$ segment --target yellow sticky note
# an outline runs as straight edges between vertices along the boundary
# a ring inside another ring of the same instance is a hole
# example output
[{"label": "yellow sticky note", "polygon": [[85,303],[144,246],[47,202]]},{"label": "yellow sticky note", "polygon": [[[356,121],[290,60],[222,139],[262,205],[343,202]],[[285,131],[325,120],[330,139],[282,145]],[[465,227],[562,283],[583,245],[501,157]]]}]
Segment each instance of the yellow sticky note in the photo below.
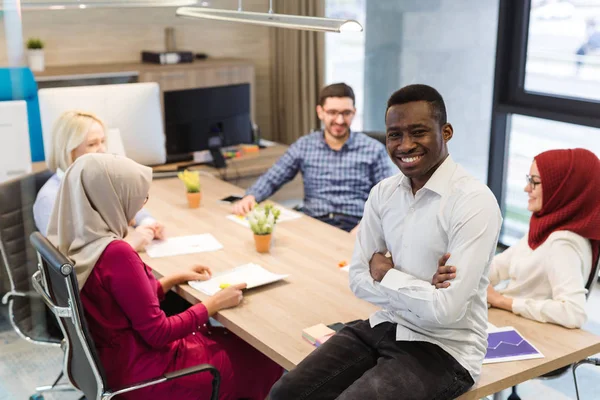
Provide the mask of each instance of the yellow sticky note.
[{"label": "yellow sticky note", "polygon": [[220,289],[224,289],[230,286],[230,284],[228,283],[222,283],[219,285]]}]

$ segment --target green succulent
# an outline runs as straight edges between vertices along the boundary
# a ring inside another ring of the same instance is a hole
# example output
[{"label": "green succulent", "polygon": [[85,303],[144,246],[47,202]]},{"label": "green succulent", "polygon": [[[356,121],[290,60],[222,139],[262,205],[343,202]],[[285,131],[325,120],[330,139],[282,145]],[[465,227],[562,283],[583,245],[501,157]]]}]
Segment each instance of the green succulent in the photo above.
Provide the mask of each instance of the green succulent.
[{"label": "green succulent", "polygon": [[43,49],[44,47],[44,43],[41,39],[37,38],[31,38],[27,41],[26,45],[28,49]]},{"label": "green succulent", "polygon": [[264,235],[271,234],[281,212],[280,210],[271,204],[268,204],[263,206],[257,206],[248,214],[247,219],[254,234],[259,235]]}]

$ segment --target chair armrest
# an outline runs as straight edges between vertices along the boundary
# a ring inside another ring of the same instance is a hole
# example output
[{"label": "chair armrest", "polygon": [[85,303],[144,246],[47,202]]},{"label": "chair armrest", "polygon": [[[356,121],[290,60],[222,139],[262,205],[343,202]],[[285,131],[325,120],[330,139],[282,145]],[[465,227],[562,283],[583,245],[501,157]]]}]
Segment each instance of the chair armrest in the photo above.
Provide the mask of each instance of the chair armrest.
[{"label": "chair armrest", "polygon": [[162,376],[124,387],[113,391],[109,391],[102,396],[102,400],[109,400],[115,396],[119,395],[146,387],[165,382],[200,372],[209,372],[213,375],[211,400],[218,400],[218,396],[220,383],[220,374],[216,368],[209,364],[202,364],[195,366],[167,373]]},{"label": "chair armrest", "polygon": [[13,297],[28,297],[28,295],[26,293],[14,291],[8,291],[2,298],[2,304],[6,305],[12,296]]}]

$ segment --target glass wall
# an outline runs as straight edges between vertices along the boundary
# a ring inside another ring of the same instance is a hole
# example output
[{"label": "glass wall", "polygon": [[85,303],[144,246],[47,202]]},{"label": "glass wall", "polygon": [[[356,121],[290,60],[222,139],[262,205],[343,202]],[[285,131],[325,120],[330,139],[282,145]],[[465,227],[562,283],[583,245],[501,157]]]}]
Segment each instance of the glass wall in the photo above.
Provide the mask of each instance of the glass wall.
[{"label": "glass wall", "polygon": [[580,147],[588,149],[600,156],[600,0],[524,0],[520,2],[501,0],[500,5],[498,43],[495,79],[495,94],[490,151],[490,169],[488,183],[500,201],[505,215],[503,231],[500,240],[505,244],[510,245],[522,237],[528,229],[530,214],[527,210],[527,195],[523,190],[525,186],[525,177],[535,156],[545,150]]},{"label": "glass wall", "polygon": [[482,181],[487,181],[490,123],[492,106],[493,80],[499,0],[460,0],[410,1],[384,0],[326,0],[326,16],[357,19],[364,27],[364,32],[353,34],[326,34],[326,83],[345,82],[352,86],[356,95],[357,114],[352,126],[354,130],[385,131],[384,114],[388,97],[396,90],[408,84],[422,83],[435,87],[445,99],[449,118],[456,132],[449,145],[452,157]]},{"label": "glass wall", "polygon": [[[326,53],[325,68],[325,84],[343,82],[351,86],[355,93],[357,111],[351,129],[356,130],[363,130],[364,100],[364,66],[365,44],[365,32],[351,32],[343,34],[325,33],[325,49]],[[366,0],[327,0],[325,14],[328,18],[352,19],[357,20],[364,28],[366,19]]]},{"label": "glass wall", "polygon": [[541,152],[554,149],[582,147],[590,150],[600,157],[600,129],[514,114],[511,118],[511,124],[508,157],[507,164],[508,166],[505,185],[505,218],[502,242],[509,245],[517,241],[524,235],[528,228],[530,213],[527,209],[528,194],[524,192],[525,183],[525,176],[528,172],[534,157]]}]

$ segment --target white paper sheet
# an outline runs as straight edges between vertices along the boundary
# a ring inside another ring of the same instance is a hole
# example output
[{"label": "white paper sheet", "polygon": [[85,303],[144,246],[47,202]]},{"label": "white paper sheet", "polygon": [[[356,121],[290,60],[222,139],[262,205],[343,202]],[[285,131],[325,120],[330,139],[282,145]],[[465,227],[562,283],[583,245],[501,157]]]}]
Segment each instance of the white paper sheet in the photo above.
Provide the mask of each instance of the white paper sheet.
[{"label": "white paper sheet", "polygon": [[150,245],[146,246],[146,253],[153,258],[166,257],[187,254],[214,251],[222,249],[224,247],[210,234],[201,234],[199,235],[184,236],[169,238],[163,241],[153,241]]},{"label": "white paper sheet", "polygon": [[241,283],[246,283],[248,289],[260,286],[281,280],[289,276],[287,275],[275,274],[268,271],[259,265],[251,263],[249,263],[237,267],[229,271],[226,271],[218,274],[214,274],[212,278],[206,281],[193,281],[187,282],[190,286],[199,291],[208,295],[213,295],[221,290],[220,285],[225,284],[233,285]]},{"label": "white paper sheet", "polygon": [[[281,212],[277,222],[278,223],[294,220],[301,218],[302,214],[282,207],[278,207]],[[245,227],[250,228],[249,224],[246,217],[231,214],[227,216],[227,218]]]}]

